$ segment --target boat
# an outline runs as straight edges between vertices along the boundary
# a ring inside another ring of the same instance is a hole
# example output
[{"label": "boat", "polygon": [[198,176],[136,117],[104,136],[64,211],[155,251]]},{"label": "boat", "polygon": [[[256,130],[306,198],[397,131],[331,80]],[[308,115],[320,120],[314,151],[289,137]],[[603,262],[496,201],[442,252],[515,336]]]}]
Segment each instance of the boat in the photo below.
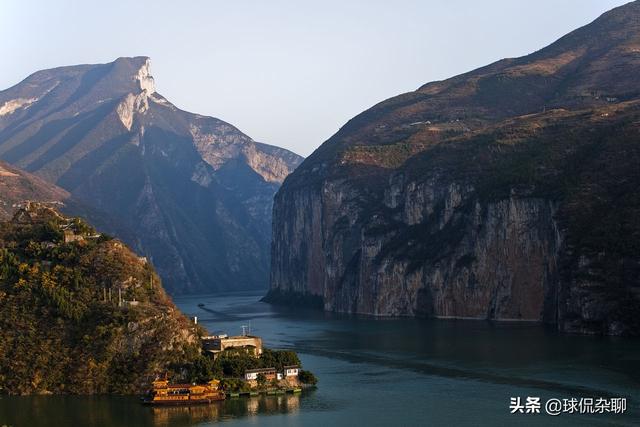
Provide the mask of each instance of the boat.
[{"label": "boat", "polygon": [[142,399],[143,404],[160,406],[165,405],[183,405],[208,404],[216,401],[220,401],[226,398],[225,394],[220,388],[220,384],[218,380],[212,380],[205,384],[170,384],[166,377],[162,379],[156,379],[152,384],[152,389]]}]

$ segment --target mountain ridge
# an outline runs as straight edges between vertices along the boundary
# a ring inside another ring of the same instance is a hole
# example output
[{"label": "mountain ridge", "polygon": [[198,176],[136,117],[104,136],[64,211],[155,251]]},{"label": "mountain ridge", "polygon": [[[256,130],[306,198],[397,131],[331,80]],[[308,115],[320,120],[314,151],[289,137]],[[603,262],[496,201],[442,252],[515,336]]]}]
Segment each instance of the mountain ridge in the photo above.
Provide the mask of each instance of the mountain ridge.
[{"label": "mountain ridge", "polygon": [[637,220],[640,153],[633,136],[640,121],[638,82],[640,66],[640,2],[634,2],[610,12],[540,50],[520,58],[502,60],[450,79],[425,84],[415,91],[393,97],[354,117],[310,156],[285,181],[275,198],[270,292],[267,301],[319,301],[325,310],[366,314],[541,321],[555,324],[563,332],[621,335],[637,335],[640,309],[640,250],[632,239],[640,234],[640,224]]},{"label": "mountain ridge", "polygon": [[[135,240],[122,235],[126,242],[152,259],[170,292],[196,292],[263,287],[267,286],[272,197],[282,181],[300,162],[302,158],[287,150],[256,142],[233,126],[221,120],[180,110],[156,91],[148,57],[119,58],[112,63],[70,66],[38,71],[0,94],[0,158],[69,191],[74,199],[111,216],[114,224],[119,223],[134,232]],[[106,231],[117,235],[117,231],[107,227]]]},{"label": "mountain ridge", "polygon": [[[368,145],[383,144],[394,138],[405,138],[410,131],[404,128],[402,132],[392,127],[399,123],[406,126],[407,122],[465,120],[465,126],[476,130],[490,121],[510,117],[513,112],[501,117],[499,101],[514,102],[520,109],[516,114],[526,114],[555,108],[559,106],[567,107],[567,101],[586,106],[605,105],[607,96],[622,100],[640,93],[635,87],[640,83],[633,72],[619,71],[614,78],[607,76],[607,80],[611,87],[607,89],[608,93],[594,94],[588,89],[585,93],[575,92],[570,95],[576,99],[560,99],[561,105],[555,105],[553,99],[522,100],[516,96],[532,96],[531,89],[540,84],[545,84],[544,65],[539,63],[530,69],[531,75],[512,76],[502,72],[511,67],[510,72],[525,72],[526,68],[516,68],[527,61],[533,62],[552,59],[556,52],[568,43],[586,39],[587,45],[577,50],[585,50],[556,60],[567,68],[580,59],[589,58],[589,53],[601,55],[611,53],[611,45],[598,47],[607,41],[616,45],[618,49],[615,53],[629,53],[635,55],[628,66],[634,67],[638,65],[637,49],[640,31],[640,4],[633,2],[606,12],[592,22],[560,38],[548,46],[521,57],[501,59],[490,64],[444,80],[426,83],[414,91],[404,93],[380,102],[351,119],[317,151],[309,157],[335,155],[334,151],[360,140],[365,140]],[[485,76],[484,85],[491,89],[496,84],[502,85],[496,93],[478,97],[478,82],[471,81]],[[517,92],[507,91],[509,82],[518,78],[525,83]],[[386,130],[374,129],[377,121],[384,118]],[[623,84],[627,90],[620,93],[615,91],[615,84]],[[482,110],[483,102],[489,107],[491,115]],[[456,106],[455,101],[464,101],[471,105]],[[360,127],[361,122],[368,124],[366,129]],[[598,70],[612,75],[611,70]],[[604,35],[599,32],[604,29],[608,30]],[[623,36],[630,32],[634,37]],[[626,26],[621,30],[620,21]],[[588,88],[598,90],[602,92],[602,88]],[[402,134],[394,136],[393,131]],[[549,66],[559,64],[552,62]]]},{"label": "mountain ridge", "polygon": [[28,200],[58,204],[62,205],[64,201],[70,197],[69,193],[61,188],[55,186],[33,175],[18,169],[5,162],[0,161],[0,195],[2,195],[0,202],[0,221],[7,220],[11,218],[15,212],[18,204]]}]

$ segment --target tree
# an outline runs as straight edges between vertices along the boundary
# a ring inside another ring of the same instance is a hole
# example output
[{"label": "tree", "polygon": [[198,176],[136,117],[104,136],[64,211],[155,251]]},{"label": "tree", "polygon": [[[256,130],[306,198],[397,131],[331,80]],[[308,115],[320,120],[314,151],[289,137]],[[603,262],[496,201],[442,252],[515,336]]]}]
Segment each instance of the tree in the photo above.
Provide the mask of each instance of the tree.
[{"label": "tree", "polygon": [[298,376],[299,380],[304,384],[314,385],[317,384],[317,379],[313,373],[309,371],[304,370],[300,370]]},{"label": "tree", "polygon": [[257,376],[256,380],[258,385],[260,388],[264,387],[267,381],[267,379],[265,375],[261,373],[260,372]]},{"label": "tree", "polygon": [[205,355],[199,354],[195,359],[189,366],[187,375],[190,382],[204,383],[209,381],[215,377],[214,368],[214,362],[212,358]]},{"label": "tree", "polygon": [[300,361],[297,355],[294,351],[282,350],[278,350],[264,349],[262,354],[260,358],[262,366],[266,368],[275,368],[281,371],[284,366],[296,365],[300,365]]}]

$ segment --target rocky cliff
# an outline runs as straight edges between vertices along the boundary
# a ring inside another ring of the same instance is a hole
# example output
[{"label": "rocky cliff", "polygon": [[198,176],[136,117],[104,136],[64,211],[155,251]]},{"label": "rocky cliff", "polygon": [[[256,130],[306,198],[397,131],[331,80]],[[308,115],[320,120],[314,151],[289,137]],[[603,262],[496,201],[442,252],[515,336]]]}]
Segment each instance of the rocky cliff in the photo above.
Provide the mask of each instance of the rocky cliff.
[{"label": "rocky cliff", "polygon": [[640,3],[635,2],[613,10],[540,51],[521,58],[507,59],[449,80],[427,84],[417,90],[380,103],[351,120],[289,176],[277,194],[274,205],[271,288],[266,300],[277,302],[304,301],[334,311],[371,314],[542,321],[557,324],[561,331],[602,334],[638,334],[640,309],[640,190],[640,147],[637,142],[640,119],[639,73],[640,61]]},{"label": "rocky cliff", "polygon": [[91,220],[102,228],[117,235],[153,261],[170,292],[188,292],[267,287],[268,279],[272,197],[284,179],[301,161],[300,157],[286,150],[256,142],[231,125],[220,120],[180,110],[156,91],[148,57],[119,58],[108,64],[70,66],[36,72],[15,86],[0,92],[0,158],[68,191],[74,200],[102,214],[103,221]]}]

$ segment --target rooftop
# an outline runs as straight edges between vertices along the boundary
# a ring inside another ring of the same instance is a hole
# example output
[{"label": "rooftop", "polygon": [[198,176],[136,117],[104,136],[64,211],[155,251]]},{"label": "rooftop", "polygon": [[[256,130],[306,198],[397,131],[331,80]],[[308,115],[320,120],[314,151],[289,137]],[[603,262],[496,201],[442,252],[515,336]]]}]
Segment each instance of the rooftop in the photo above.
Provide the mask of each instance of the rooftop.
[{"label": "rooftop", "polygon": [[245,374],[248,373],[265,373],[276,372],[276,369],[274,368],[258,368],[256,369],[251,369],[245,370]]}]

